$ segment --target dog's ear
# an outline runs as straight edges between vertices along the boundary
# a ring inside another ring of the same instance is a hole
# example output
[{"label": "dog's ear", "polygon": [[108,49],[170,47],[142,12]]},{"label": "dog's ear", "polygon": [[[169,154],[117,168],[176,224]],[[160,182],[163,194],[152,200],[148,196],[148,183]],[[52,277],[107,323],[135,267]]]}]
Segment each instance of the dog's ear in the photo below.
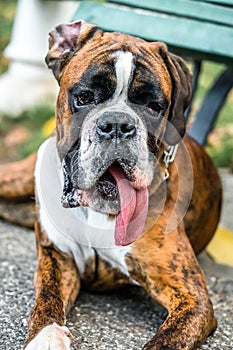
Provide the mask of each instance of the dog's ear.
[{"label": "dog's ear", "polygon": [[182,58],[168,52],[167,47],[164,43],[156,43],[159,47],[159,52],[167,68],[171,78],[172,82],[172,96],[169,116],[166,130],[165,137],[166,142],[170,145],[174,145],[178,143],[185,134],[185,122],[184,113],[189,104],[191,100],[192,94],[192,87],[191,83],[192,79],[192,74],[191,72]]},{"label": "dog's ear", "polygon": [[66,24],[62,24],[56,27],[55,30],[49,33],[49,50],[45,60],[48,66],[53,72],[54,75],[59,82],[61,78],[63,70],[65,66],[69,61],[76,51],[80,49],[85,42],[93,36],[98,27],[87,23],[83,19],[75,22]]}]

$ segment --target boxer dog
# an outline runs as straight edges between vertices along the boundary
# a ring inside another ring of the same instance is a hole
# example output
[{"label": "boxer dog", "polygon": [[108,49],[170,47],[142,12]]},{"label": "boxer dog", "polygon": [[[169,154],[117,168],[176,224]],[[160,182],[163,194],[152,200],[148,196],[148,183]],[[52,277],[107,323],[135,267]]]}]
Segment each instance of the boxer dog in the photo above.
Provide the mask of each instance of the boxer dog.
[{"label": "boxer dog", "polygon": [[214,166],[202,148],[188,136],[183,137],[185,132],[184,112],[191,99],[191,73],[182,59],[168,52],[166,45],[159,42],[148,42],[125,34],[104,32],[100,28],[82,21],[58,26],[50,35],[49,50],[46,61],[60,85],[56,111],[56,134],[44,143],[38,152],[35,175],[37,218],[35,227],[38,257],[38,264],[35,274],[36,299],[29,321],[29,330],[24,350],[70,350],[71,333],[66,326],[66,316],[79,293],[80,287],[95,291],[111,290],[127,284],[137,284],[144,288],[149,295],[168,309],[168,316],[153,337],[143,346],[144,350],[195,349],[216,329],[216,321],[202,271],[195,257],[206,245],[213,235],[219,220],[221,200],[221,183]]}]

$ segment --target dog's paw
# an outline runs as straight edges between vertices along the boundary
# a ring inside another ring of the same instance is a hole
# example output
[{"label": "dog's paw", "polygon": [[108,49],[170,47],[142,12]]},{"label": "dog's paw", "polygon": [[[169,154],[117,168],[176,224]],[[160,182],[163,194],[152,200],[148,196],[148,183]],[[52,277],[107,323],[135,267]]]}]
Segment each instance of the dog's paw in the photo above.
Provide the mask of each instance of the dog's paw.
[{"label": "dog's paw", "polygon": [[24,350],[70,350],[70,339],[72,339],[72,336],[70,332],[67,327],[63,326],[60,326],[55,323],[54,324],[47,326],[41,330],[35,338],[26,346]]}]

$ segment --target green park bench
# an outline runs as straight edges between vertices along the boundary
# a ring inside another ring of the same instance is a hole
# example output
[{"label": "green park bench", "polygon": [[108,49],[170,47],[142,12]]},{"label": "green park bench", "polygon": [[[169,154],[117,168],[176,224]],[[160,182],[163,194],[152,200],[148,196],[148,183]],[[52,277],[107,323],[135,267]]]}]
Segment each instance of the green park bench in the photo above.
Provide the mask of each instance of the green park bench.
[{"label": "green park bench", "polygon": [[[229,92],[233,85],[233,0],[137,0],[91,1],[81,0],[78,8],[72,20],[82,19],[95,24],[107,31],[119,31],[143,38],[148,41],[162,41],[166,43],[170,51],[193,61],[194,65],[193,74],[193,85],[194,95],[198,85],[198,81],[203,61],[213,61],[226,64],[226,68],[220,75],[208,91],[195,117],[189,130],[189,134],[201,144],[205,144],[209,133],[212,129],[222,106]],[[190,114],[191,106],[186,112],[186,118]]]}]

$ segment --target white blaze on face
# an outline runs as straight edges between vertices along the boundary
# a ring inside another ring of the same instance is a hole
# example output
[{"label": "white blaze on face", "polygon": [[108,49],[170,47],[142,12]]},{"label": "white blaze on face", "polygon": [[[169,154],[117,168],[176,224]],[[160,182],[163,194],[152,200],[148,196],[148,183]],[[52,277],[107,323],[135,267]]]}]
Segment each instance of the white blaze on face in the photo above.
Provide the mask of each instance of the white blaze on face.
[{"label": "white blaze on face", "polygon": [[124,102],[127,98],[128,90],[133,64],[133,56],[131,52],[122,52],[122,51],[117,53],[117,59],[115,67],[116,71],[117,83],[116,90],[113,97],[113,101],[117,100],[117,102],[120,101]]}]

